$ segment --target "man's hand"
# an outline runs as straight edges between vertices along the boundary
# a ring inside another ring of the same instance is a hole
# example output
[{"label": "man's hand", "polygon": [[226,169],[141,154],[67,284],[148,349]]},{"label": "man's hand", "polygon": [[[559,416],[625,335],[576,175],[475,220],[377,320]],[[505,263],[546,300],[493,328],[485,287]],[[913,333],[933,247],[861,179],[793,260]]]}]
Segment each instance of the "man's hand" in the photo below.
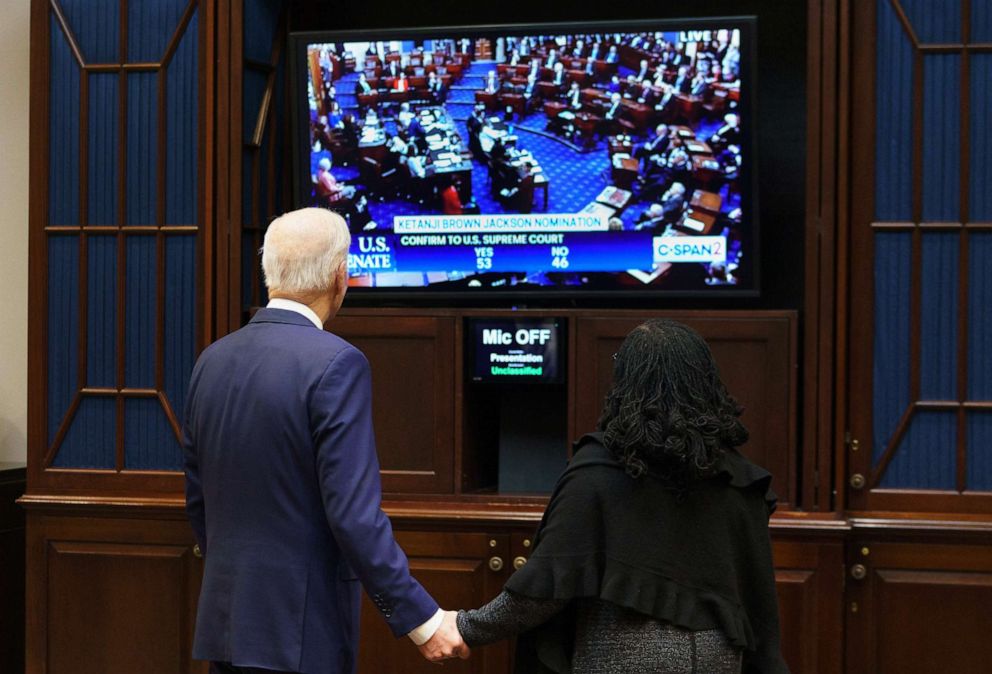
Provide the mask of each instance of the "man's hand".
[{"label": "man's hand", "polygon": [[470,649],[465,643],[457,629],[456,619],[457,613],[453,611],[445,611],[441,625],[429,641],[418,647],[422,655],[429,661],[439,663],[444,660],[456,657],[467,659],[470,655]]}]

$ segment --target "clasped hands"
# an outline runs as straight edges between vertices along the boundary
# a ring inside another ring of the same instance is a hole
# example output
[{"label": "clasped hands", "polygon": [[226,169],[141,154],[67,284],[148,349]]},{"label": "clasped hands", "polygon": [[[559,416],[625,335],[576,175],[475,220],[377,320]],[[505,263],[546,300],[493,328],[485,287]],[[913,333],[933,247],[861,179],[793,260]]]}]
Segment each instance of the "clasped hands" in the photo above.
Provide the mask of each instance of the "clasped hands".
[{"label": "clasped hands", "polygon": [[443,660],[458,657],[462,659],[468,659],[471,651],[462,638],[457,628],[456,620],[457,612],[453,611],[445,611],[441,625],[429,641],[417,647],[421,653],[428,661],[441,665]]}]

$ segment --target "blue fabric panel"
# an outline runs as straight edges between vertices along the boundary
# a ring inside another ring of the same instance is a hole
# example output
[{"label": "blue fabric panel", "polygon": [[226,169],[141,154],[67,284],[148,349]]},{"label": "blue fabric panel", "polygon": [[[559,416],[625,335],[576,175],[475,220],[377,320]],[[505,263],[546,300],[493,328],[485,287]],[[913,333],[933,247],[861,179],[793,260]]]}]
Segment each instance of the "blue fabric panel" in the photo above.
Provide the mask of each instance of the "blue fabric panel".
[{"label": "blue fabric panel", "polygon": [[155,373],[157,306],[157,237],[153,235],[129,235],[126,241],[125,324],[125,385],[130,388],[155,388]]},{"label": "blue fabric panel", "polygon": [[78,388],[79,318],[79,275],[79,236],[59,235],[48,237],[47,376],[47,414],[48,444],[51,444]]},{"label": "blue fabric panel", "polygon": [[64,35],[53,17],[51,21],[50,59],[50,101],[49,124],[50,141],[49,158],[49,204],[48,225],[79,225],[80,167],[79,127],[80,109],[80,69],[73,56]]},{"label": "blue fabric panel", "polygon": [[88,65],[100,63],[119,63],[120,19],[120,0],[59,0],[68,24],[76,38],[83,56],[84,62]]},{"label": "blue fabric panel", "polygon": [[923,132],[923,146],[922,150],[923,174],[922,217],[924,221],[960,221],[960,107],[961,57],[957,55],[926,55],[924,59]]},{"label": "blue fabric panel", "polygon": [[924,328],[921,332],[921,398],[927,400],[957,400],[957,350],[959,247],[959,232],[942,233],[928,232],[922,235],[921,286],[922,290],[921,315]]},{"label": "blue fabric panel", "polygon": [[196,235],[184,235],[170,235],[166,237],[165,268],[165,305],[167,309],[164,336],[164,390],[177,418],[182,421],[188,384],[195,357],[196,313]]},{"label": "blue fabric panel", "polygon": [[916,411],[879,486],[883,488],[956,490],[956,455],[957,411]]},{"label": "blue fabric panel", "polygon": [[243,48],[245,58],[269,63],[274,38],[278,25],[280,11],[284,3],[280,0],[244,0],[244,41]]},{"label": "blue fabric panel", "polygon": [[166,225],[196,225],[197,211],[198,102],[198,11],[193,16],[167,69],[166,106],[167,159],[166,164]]},{"label": "blue fabric panel", "polygon": [[967,488],[971,490],[992,491],[992,412],[968,412],[967,417],[967,427],[968,469]]},{"label": "blue fabric panel", "polygon": [[165,53],[170,39],[177,28],[188,0],[128,0],[128,62],[160,62]]},{"label": "blue fabric panel", "polygon": [[984,231],[974,231],[969,234],[968,340],[968,399],[975,401],[992,401],[992,320],[990,316],[992,301],[992,232]]},{"label": "blue fabric panel", "polygon": [[117,343],[117,237],[113,235],[93,235],[88,238],[87,319],[87,386],[116,387]]},{"label": "blue fabric panel", "polygon": [[924,43],[944,43],[961,41],[962,8],[962,0],[899,0],[918,39]]},{"label": "blue fabric panel", "polygon": [[969,62],[970,78],[970,145],[969,149],[970,169],[970,197],[969,220],[973,222],[992,222],[992,119],[990,115],[992,108],[992,53],[972,54]]},{"label": "blue fabric panel", "polygon": [[878,16],[876,82],[876,219],[880,221],[909,221],[912,216],[912,135],[913,48],[888,0],[878,0]]},{"label": "blue fabric panel", "polygon": [[907,232],[878,232],[875,237],[875,317],[873,385],[873,460],[879,459],[910,401],[909,378],[910,344],[909,333],[910,321],[911,234]]},{"label": "blue fabric panel", "polygon": [[88,225],[116,225],[118,206],[118,163],[119,82],[117,74],[103,73],[89,74],[88,163]]},{"label": "blue fabric panel", "polygon": [[96,397],[88,396],[83,399],[72,421],[68,431],[53,461],[53,466],[63,468],[89,468],[112,469],[116,468],[116,399],[112,397]]},{"label": "blue fabric panel", "polygon": [[971,5],[972,16],[971,19],[971,43],[987,43],[992,42],[992,4],[986,0],[972,0]]},{"label": "blue fabric panel", "polygon": [[180,445],[158,398],[133,398],[125,400],[124,414],[125,418],[124,442],[125,454],[125,468],[133,470],[182,470],[182,454]]},{"label": "blue fabric panel", "polygon": [[133,73],[128,76],[127,99],[127,165],[126,216],[128,225],[156,225],[158,165],[158,104],[157,73]]}]

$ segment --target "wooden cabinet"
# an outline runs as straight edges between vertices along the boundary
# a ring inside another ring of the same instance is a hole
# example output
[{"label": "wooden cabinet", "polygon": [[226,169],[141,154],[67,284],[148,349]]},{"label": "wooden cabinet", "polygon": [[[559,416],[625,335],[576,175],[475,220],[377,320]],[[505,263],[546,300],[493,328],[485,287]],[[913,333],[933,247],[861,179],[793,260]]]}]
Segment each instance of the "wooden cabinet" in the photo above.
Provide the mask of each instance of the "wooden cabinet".
[{"label": "wooden cabinet", "polygon": [[982,674],[989,671],[992,656],[992,531],[987,530],[983,533],[965,532],[953,537],[923,533],[913,537],[865,536],[853,541],[848,550],[847,639],[847,671],[851,674],[930,674],[934,672],[954,672],[958,674]]},{"label": "wooden cabinet", "polygon": [[841,600],[844,589],[844,539],[847,527],[841,522],[826,521],[797,530],[790,527],[796,523],[787,519],[773,521],[773,554],[781,633],[782,652],[792,674],[838,674],[843,671],[842,653],[838,647],[843,638],[843,609]]},{"label": "wooden cabinet", "polygon": [[[992,612],[992,529],[979,522],[957,532],[909,529],[902,523],[879,531],[877,521],[810,517],[789,511],[772,518],[771,531],[784,656],[793,674],[984,673],[992,657]],[[180,502],[98,504],[83,497],[62,501],[34,496],[23,499],[28,515],[27,674],[127,674],[138,672],[206,674],[206,664],[191,660],[192,635],[203,563],[193,555],[193,542]],[[386,507],[414,574],[445,609],[476,608],[497,595],[518,564],[525,563],[542,508],[531,505],[472,506],[456,502],[387,502]],[[394,638],[376,608],[365,598],[362,613],[359,673],[364,674],[434,672],[408,639]],[[471,660],[447,662],[445,670],[478,674],[510,674],[513,643],[505,642],[475,649]]]},{"label": "wooden cabinet", "polygon": [[140,672],[163,674],[205,674],[207,665],[191,660],[193,627],[203,565],[193,554],[193,537],[181,509],[174,508],[169,512],[141,512],[141,508],[121,508],[112,516],[97,512],[85,513],[86,507],[72,503],[69,517],[49,508],[35,509],[28,500],[28,594],[27,672],[51,674],[102,674]]},{"label": "wooden cabinet", "polygon": [[[506,533],[432,531],[398,531],[396,538],[408,555],[412,572],[443,608],[450,610],[476,608],[497,595],[513,569],[510,557],[510,536]],[[363,601],[359,674],[377,674],[381,672],[432,673],[437,666],[426,661],[408,639],[394,639],[379,612],[366,597]],[[470,660],[445,662],[445,671],[479,674],[507,674],[509,670],[509,644],[505,642],[476,650]]]},{"label": "wooden cabinet", "polygon": [[796,436],[795,425],[796,391],[795,373],[797,356],[794,315],[789,312],[749,312],[744,315],[725,312],[692,312],[657,314],[642,312],[637,314],[622,313],[608,317],[579,317],[576,328],[576,354],[573,385],[575,417],[572,434],[578,436],[594,428],[607,393],[612,385],[613,355],[629,332],[642,322],[657,315],[674,318],[697,330],[709,345],[728,390],[744,407],[743,421],[750,434],[750,441],[741,449],[749,458],[770,471],[782,506],[795,503],[796,465]]},{"label": "wooden cabinet", "polygon": [[[843,670],[842,652],[837,648],[843,636],[844,542],[850,528],[841,520],[805,521],[789,514],[772,522],[773,553],[782,627],[782,652],[793,674],[840,674]],[[405,522],[408,517],[416,521],[417,515],[408,511],[392,514],[399,542],[408,555],[413,573],[445,609],[480,607],[496,595],[517,566],[525,564],[530,551],[532,534],[541,513],[533,511],[531,524],[490,522],[486,530],[470,531],[475,525],[460,520],[460,515],[428,525],[421,521]],[[415,648],[406,639],[394,640],[377,610],[366,597],[363,604],[359,674],[434,672],[433,666],[423,661]],[[451,661],[444,666],[457,672],[509,674],[512,670],[512,641],[476,648],[470,661]]]},{"label": "wooden cabinet", "polygon": [[548,471],[547,492],[567,460],[569,442],[594,429],[606,394],[612,384],[612,356],[630,330],[649,318],[666,317],[688,323],[708,341],[729,390],[745,407],[743,419],[752,439],[743,449],[750,458],[772,472],[782,507],[797,505],[797,458],[796,453],[797,366],[796,313],[788,311],[739,312],[721,311],[666,312],[658,311],[600,311],[565,309],[550,312],[564,326],[566,383],[562,386],[508,394],[478,391],[466,384],[466,321],[474,317],[547,317],[549,312],[534,310],[507,311],[470,309],[347,309],[329,325],[331,330],[363,350],[373,367],[373,413],[385,492],[396,494],[499,494],[501,413],[520,414],[507,402],[533,395],[524,405],[562,422],[549,433],[560,437],[558,453],[534,449],[529,456],[535,470]]},{"label": "wooden cabinet", "polygon": [[373,416],[384,491],[395,493],[451,493],[453,487],[454,421],[454,331],[452,318],[407,315],[384,317],[380,320],[373,317],[341,316],[333,320],[333,331],[359,348],[366,356],[372,366]]}]

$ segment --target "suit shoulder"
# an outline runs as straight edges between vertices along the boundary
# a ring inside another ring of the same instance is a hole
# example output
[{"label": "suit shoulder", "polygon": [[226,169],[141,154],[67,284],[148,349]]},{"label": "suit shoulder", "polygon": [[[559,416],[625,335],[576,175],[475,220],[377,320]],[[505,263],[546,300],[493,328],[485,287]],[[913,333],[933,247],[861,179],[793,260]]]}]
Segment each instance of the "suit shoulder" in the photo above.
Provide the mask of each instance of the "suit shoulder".
[{"label": "suit shoulder", "polygon": [[317,338],[320,345],[320,350],[325,359],[322,370],[325,374],[331,371],[351,368],[370,369],[370,365],[363,352],[346,340],[331,332],[321,331]]}]

